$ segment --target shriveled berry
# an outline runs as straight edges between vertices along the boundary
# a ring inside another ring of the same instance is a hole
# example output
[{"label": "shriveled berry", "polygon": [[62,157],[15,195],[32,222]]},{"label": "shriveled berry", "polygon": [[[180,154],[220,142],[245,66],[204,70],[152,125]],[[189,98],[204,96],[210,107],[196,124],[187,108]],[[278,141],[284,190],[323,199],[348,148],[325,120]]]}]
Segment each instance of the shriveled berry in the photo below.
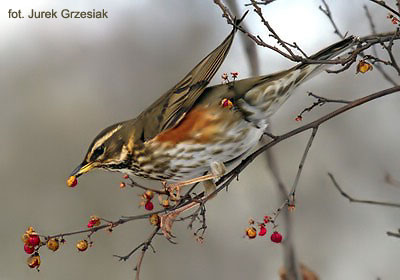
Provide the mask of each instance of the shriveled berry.
[{"label": "shriveled berry", "polygon": [[254,239],[257,235],[257,231],[256,228],[252,227],[248,227],[246,230],[246,234],[250,239]]},{"label": "shriveled berry", "polygon": [[29,242],[30,235],[27,233],[23,234],[23,236],[22,234],[21,239],[24,243],[24,244],[28,244]]},{"label": "shriveled berry", "polygon": [[272,242],[277,243],[281,243],[281,242],[283,238],[283,237],[279,232],[275,231],[271,236],[270,238]]},{"label": "shriveled berry", "polygon": [[25,244],[24,247],[24,251],[28,254],[32,254],[34,251],[34,247],[28,244]]},{"label": "shriveled berry", "polygon": [[53,238],[52,238],[47,241],[47,245],[48,249],[53,250],[51,251],[55,251],[58,250],[59,246],[59,241],[57,239]]},{"label": "shriveled berry", "polygon": [[154,206],[152,202],[151,201],[147,201],[145,205],[145,209],[149,211],[153,210]]},{"label": "shriveled berry", "polygon": [[101,223],[101,221],[99,217],[95,216],[91,216],[87,226],[89,228],[91,228],[95,226],[99,226]]},{"label": "shriveled berry", "polygon": [[259,236],[265,236],[267,232],[267,230],[265,226],[263,225],[260,226]]},{"label": "shriveled berry", "polygon": [[41,262],[39,254],[35,253],[37,254],[35,254],[31,256],[27,259],[27,263],[30,268],[37,268],[39,267]]},{"label": "shriveled berry", "polygon": [[70,187],[75,187],[78,183],[76,176],[70,176],[67,181],[67,186]]},{"label": "shriveled berry", "polygon": [[32,235],[29,237],[28,244],[32,246],[36,246],[39,245],[40,241],[40,239],[38,235]]},{"label": "shriveled berry", "polygon": [[79,251],[83,251],[87,250],[89,244],[88,243],[86,240],[80,240],[76,245],[76,246]]},{"label": "shriveled berry", "polygon": [[160,217],[156,214],[154,214],[149,217],[149,221],[151,225],[155,226],[159,225],[160,221]]},{"label": "shriveled berry", "polygon": [[168,199],[164,199],[161,203],[162,207],[167,208],[171,205],[169,205],[169,200]]},{"label": "shriveled berry", "polygon": [[147,190],[144,195],[144,196],[147,200],[151,200],[154,196],[154,192],[149,190]]}]

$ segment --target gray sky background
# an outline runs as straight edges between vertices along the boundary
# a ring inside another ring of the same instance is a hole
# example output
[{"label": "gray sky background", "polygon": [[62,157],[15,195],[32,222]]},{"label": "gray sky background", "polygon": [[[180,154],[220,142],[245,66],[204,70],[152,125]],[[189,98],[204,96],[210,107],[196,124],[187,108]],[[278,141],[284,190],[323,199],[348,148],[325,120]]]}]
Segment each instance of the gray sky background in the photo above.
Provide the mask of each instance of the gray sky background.
[{"label": "gray sky background", "polygon": [[[68,175],[81,160],[92,138],[106,126],[135,116],[182,77],[231,31],[220,11],[210,0],[100,1],[4,1],[0,2],[0,132],[0,175],[1,179],[0,214],[2,248],[0,254],[0,279],[132,279],[136,256],[125,263],[120,263],[111,255],[127,253],[144,239],[152,229],[147,221],[133,222],[118,228],[111,234],[100,232],[94,236],[95,246],[84,253],[78,253],[74,244],[83,237],[73,236],[55,253],[42,249],[42,264],[40,273],[30,270],[25,263],[26,258],[20,236],[30,224],[42,233],[51,234],[84,228],[90,215],[94,214],[115,220],[121,215],[139,215],[137,191],[119,189],[120,175],[97,171],[81,178],[76,189],[68,189],[64,183]],[[360,198],[399,202],[400,190],[383,182],[384,175],[387,171],[400,180],[399,131],[400,100],[396,94],[371,103],[338,117],[322,126],[312,147],[299,185],[296,210],[293,214],[295,221],[295,240],[300,260],[324,279],[398,279],[399,239],[386,237],[385,232],[400,227],[398,209],[350,204],[333,188],[326,174],[330,170],[348,192]],[[208,227],[205,243],[199,246],[185,224],[177,224],[174,229],[179,245],[172,245],[161,237],[154,241],[157,254],[147,253],[142,269],[142,279],[278,279],[277,273],[282,263],[282,251],[280,246],[259,238],[250,241],[241,237],[250,217],[258,219],[280,205],[279,197],[264,160],[260,156],[229,189],[210,202],[207,209]],[[354,99],[390,86],[377,71],[357,76],[353,68],[337,76],[324,73],[303,85],[273,118],[273,131],[278,134],[300,126],[294,119],[299,112],[314,101],[306,95],[307,91],[333,98]],[[338,40],[328,20],[318,9],[320,0],[279,0],[264,9],[264,14],[281,37],[289,41],[295,41],[310,54]],[[385,11],[363,0],[330,0],[329,4],[340,29],[359,36],[369,34],[369,26],[362,7],[367,3],[380,32],[393,30]],[[67,8],[73,10],[107,9],[110,19],[97,20],[59,19],[49,20],[8,19],[8,9],[22,9],[25,14],[32,8],[42,10]],[[285,184],[291,185],[308,136],[303,134],[277,145],[274,149]],[[239,36],[231,51],[214,80],[219,84],[222,72],[238,71],[243,79],[250,73]],[[268,49],[258,48],[262,74],[285,69],[293,64]],[[270,40],[256,15],[251,12],[246,21],[252,32]],[[328,104],[305,115],[304,124],[338,107]],[[394,54],[399,55],[398,43]]]}]

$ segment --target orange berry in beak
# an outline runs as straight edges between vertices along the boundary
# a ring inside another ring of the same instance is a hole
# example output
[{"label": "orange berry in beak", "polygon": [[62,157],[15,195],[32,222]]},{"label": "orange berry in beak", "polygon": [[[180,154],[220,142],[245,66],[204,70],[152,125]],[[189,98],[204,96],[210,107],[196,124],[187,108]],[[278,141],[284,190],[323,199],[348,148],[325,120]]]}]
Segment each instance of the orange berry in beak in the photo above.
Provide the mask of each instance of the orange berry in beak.
[{"label": "orange berry in beak", "polygon": [[78,183],[76,176],[70,176],[67,181],[67,186],[70,187],[75,187]]}]

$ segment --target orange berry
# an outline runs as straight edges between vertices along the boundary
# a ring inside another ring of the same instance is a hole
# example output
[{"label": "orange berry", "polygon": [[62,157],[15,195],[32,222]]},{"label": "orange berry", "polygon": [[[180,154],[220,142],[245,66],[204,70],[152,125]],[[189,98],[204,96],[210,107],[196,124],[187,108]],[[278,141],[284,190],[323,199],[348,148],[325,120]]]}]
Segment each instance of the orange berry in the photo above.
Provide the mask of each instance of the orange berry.
[{"label": "orange berry", "polygon": [[86,240],[80,240],[76,245],[76,246],[79,251],[83,251],[87,250],[89,244],[88,243]]},{"label": "orange berry", "polygon": [[70,176],[67,181],[67,186],[70,187],[75,187],[78,183],[76,176]]},{"label": "orange berry", "polygon": [[372,70],[373,68],[373,66],[369,63],[363,60],[360,60],[357,66],[356,74],[357,73],[365,73]]},{"label": "orange berry", "polygon": [[254,239],[257,235],[257,231],[256,228],[252,227],[248,227],[246,230],[246,234],[250,239]]},{"label": "orange berry", "polygon": [[120,186],[121,189],[126,187],[126,185],[123,181],[122,183],[121,181]]},{"label": "orange berry", "polygon": [[53,238],[52,238],[47,241],[47,245],[48,249],[53,250],[51,251],[55,251],[58,250],[59,246],[59,241],[57,239]]},{"label": "orange berry", "polygon": [[154,214],[149,217],[149,221],[151,225],[155,226],[159,225],[160,221],[160,219],[158,215],[156,214]]}]

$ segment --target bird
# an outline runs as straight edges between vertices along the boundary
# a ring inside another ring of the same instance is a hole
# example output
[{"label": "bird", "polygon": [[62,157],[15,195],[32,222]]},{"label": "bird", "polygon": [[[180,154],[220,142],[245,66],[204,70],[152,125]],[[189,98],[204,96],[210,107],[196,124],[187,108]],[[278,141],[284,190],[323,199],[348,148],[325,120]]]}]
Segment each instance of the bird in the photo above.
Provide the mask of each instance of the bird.
[{"label": "bird", "polygon": [[[229,51],[240,23],[239,19],[226,39],[202,60],[180,81],[135,118],[114,124],[101,131],[91,143],[83,160],[72,172],[68,182],[94,169],[101,169],[163,182],[170,184],[168,190],[174,193],[185,185],[203,181],[207,195],[212,195],[215,188],[215,180],[225,174],[228,167],[232,166],[258,144],[268,125],[269,119],[293,93],[295,88],[305,81],[326,69],[326,65],[302,62],[289,69],[275,73],[232,81],[208,87],[210,81],[217,72]],[[355,38],[350,36],[310,56],[308,61],[330,59],[342,53],[354,44]],[[168,238],[173,221],[178,214],[188,209],[191,205],[164,216],[162,220],[164,234]]]}]

